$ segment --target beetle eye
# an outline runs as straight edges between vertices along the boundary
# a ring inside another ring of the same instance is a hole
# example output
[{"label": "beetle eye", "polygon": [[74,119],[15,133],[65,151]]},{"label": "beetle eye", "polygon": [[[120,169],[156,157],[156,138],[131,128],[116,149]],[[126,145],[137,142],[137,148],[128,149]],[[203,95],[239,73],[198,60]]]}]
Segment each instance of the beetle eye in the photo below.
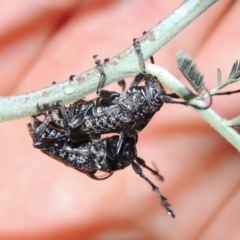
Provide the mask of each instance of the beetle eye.
[{"label": "beetle eye", "polygon": [[157,89],[153,89],[152,91],[152,95],[155,101],[156,102],[160,102],[161,101],[160,98],[160,94],[158,90]]}]

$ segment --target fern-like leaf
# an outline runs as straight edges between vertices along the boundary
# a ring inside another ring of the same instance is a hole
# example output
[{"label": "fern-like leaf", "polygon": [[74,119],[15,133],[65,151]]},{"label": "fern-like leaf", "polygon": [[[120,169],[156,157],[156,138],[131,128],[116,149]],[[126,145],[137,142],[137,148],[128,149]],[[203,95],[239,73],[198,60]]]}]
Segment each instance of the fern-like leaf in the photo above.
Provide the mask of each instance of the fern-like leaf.
[{"label": "fern-like leaf", "polygon": [[178,67],[182,73],[186,78],[192,86],[196,91],[199,95],[202,92],[205,86],[204,80],[204,76],[197,67],[195,62],[187,55],[182,51],[180,51],[177,53],[177,57]]}]

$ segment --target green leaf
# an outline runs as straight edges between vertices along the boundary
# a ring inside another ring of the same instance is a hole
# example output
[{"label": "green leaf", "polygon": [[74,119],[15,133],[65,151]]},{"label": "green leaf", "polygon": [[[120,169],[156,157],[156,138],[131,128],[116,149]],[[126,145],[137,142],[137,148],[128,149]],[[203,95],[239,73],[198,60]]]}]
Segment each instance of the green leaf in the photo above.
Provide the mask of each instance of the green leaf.
[{"label": "green leaf", "polygon": [[186,78],[192,86],[196,91],[199,95],[202,92],[205,86],[204,79],[203,81],[204,77],[203,75],[197,67],[195,62],[187,55],[182,51],[180,51],[177,53],[177,57],[178,67],[182,73]]},{"label": "green leaf", "polygon": [[222,77],[221,71],[218,67],[217,72],[217,86],[220,86],[221,85],[221,81]]}]

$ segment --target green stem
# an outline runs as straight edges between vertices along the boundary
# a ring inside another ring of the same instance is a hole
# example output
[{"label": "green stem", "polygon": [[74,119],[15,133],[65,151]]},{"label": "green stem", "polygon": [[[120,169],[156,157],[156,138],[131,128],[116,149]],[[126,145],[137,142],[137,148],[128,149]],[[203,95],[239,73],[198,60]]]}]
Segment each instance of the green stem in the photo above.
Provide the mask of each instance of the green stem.
[{"label": "green stem", "polygon": [[[65,104],[81,98],[95,91],[99,81],[100,76],[98,71],[95,68],[75,77],[73,82],[68,80],[37,91],[20,95],[5,97],[0,98],[0,121],[5,121],[18,118],[35,115],[38,113],[36,105],[61,100]],[[155,27],[139,39],[141,43],[141,49],[145,60],[152,55],[170,40],[191,22],[203,12],[207,10],[212,4],[219,0],[187,0],[182,4],[176,10],[163,20]],[[134,77],[140,70],[136,54],[131,45],[128,49],[111,59],[106,65],[104,69],[107,76],[106,85],[127,77]]]},{"label": "green stem", "polygon": [[[216,130],[226,139],[239,151],[240,151],[240,136],[238,132],[236,131],[231,127],[226,126],[226,121],[223,119],[209,107],[207,110],[199,110],[194,108],[194,110],[212,126]],[[158,66],[150,64],[146,64],[146,71],[151,74],[156,76],[162,84],[169,88],[170,90],[174,92],[182,98],[186,100],[192,97],[193,93],[184,85],[180,82],[166,70]],[[188,101],[193,104],[198,105],[202,107],[205,106],[205,103],[201,101],[196,99],[191,99],[193,100]]]}]

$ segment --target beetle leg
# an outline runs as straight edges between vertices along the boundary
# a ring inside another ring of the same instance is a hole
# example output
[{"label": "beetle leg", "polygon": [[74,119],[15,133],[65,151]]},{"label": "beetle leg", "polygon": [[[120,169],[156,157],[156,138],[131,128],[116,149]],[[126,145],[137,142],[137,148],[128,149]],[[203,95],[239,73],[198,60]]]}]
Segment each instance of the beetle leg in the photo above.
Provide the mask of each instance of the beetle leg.
[{"label": "beetle leg", "polygon": [[123,79],[118,81],[118,85],[122,88],[122,91],[125,91],[126,89],[126,81]]},{"label": "beetle leg", "polygon": [[33,136],[34,140],[34,141],[38,141],[40,137],[41,137],[43,133],[46,129],[50,121],[51,120],[49,116],[46,116],[43,122],[42,122],[39,120],[34,116],[32,116],[31,121],[30,125],[29,123],[28,126],[30,133],[31,136]]},{"label": "beetle leg", "polygon": [[134,162],[132,162],[132,165],[133,169],[135,172],[137,174],[142,178],[146,180],[151,186],[153,190],[153,191],[157,193],[161,200],[161,203],[167,211],[170,216],[175,217],[175,215],[171,208],[171,206],[168,202],[166,197],[161,193],[160,189],[149,180],[143,173],[141,168]]},{"label": "beetle leg", "polygon": [[93,103],[89,104],[84,110],[79,112],[79,113],[74,116],[73,116],[68,125],[69,126],[72,128],[76,128],[81,125],[84,120],[87,113],[94,105],[94,101]]},{"label": "beetle leg", "polygon": [[141,73],[145,74],[146,72],[145,62],[144,59],[141,49],[140,43],[136,38],[134,39],[133,40],[133,45],[138,58],[139,63],[140,65]]},{"label": "beetle leg", "polygon": [[103,67],[101,62],[102,61],[97,58],[99,56],[95,55],[92,57],[95,59],[95,63],[97,67],[98,71],[99,71],[101,76],[99,81],[96,93],[100,96],[101,92],[101,90],[103,87],[106,79],[106,75],[103,69]]},{"label": "beetle leg", "polygon": [[100,60],[98,58],[97,60],[97,55],[96,55],[92,57],[95,59],[95,63],[100,74],[101,75],[100,78],[97,88],[96,93],[98,96],[98,98],[96,100],[96,107],[98,107],[104,101],[110,101],[111,103],[111,99],[115,99],[114,98],[119,96],[119,93],[112,91],[104,90],[102,89],[104,85],[106,79],[106,75],[104,71],[103,66]]},{"label": "beetle leg", "polygon": [[[154,60],[153,56],[150,56],[151,65],[152,64],[154,64]],[[147,31],[144,31],[143,34],[143,36],[147,34]]]},{"label": "beetle leg", "polygon": [[145,161],[141,158],[139,157],[137,157],[136,160],[137,163],[143,167],[149,170],[152,174],[156,176],[162,181],[164,181],[164,177],[161,175],[160,175],[158,171],[153,169],[146,165]]},{"label": "beetle leg", "polygon": [[[58,109],[61,114],[63,118],[64,124],[67,128],[68,126],[68,121],[69,123],[68,117],[65,106],[64,105],[62,101],[56,101],[49,103],[45,103],[41,105],[39,104],[37,104],[37,107],[39,111],[43,112],[51,110]],[[54,112],[53,112],[52,116],[53,120],[52,118],[53,122],[55,120],[59,120],[59,116],[57,113],[54,117]],[[51,115],[51,112],[50,113]]]},{"label": "beetle leg", "polygon": [[115,156],[119,154],[122,147],[122,145],[124,141],[124,134],[121,132],[119,136],[119,139],[117,144]]},{"label": "beetle leg", "polygon": [[112,176],[114,172],[110,172],[109,175],[108,175],[105,177],[98,177],[94,175],[96,173],[92,174],[93,173],[89,174],[85,173],[87,175],[91,178],[95,180],[103,180],[107,179]]},{"label": "beetle leg", "polygon": [[144,81],[144,77],[146,74],[145,67],[145,63],[142,52],[141,53],[141,49],[139,41],[137,39],[133,39],[133,45],[138,58],[138,60],[140,65],[141,71],[138,75],[136,75],[133,81],[130,86],[130,88],[137,86],[143,81]]}]

